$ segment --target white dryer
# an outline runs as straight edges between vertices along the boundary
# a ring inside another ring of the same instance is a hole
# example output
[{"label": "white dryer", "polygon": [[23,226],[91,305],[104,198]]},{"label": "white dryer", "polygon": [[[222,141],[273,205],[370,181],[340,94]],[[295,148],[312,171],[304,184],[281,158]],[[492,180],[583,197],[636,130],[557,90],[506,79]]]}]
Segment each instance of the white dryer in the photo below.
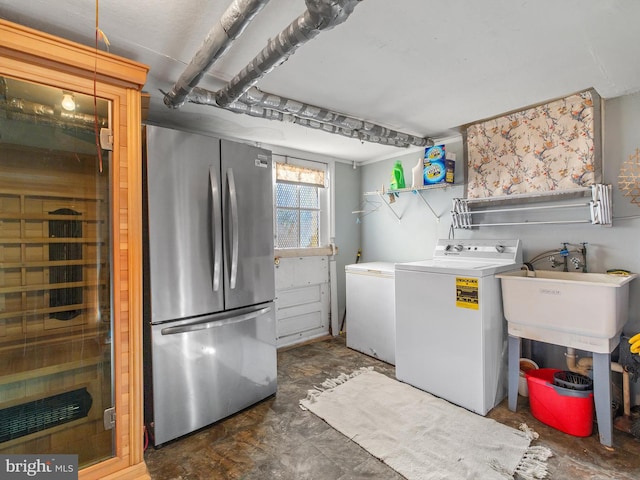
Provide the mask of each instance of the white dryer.
[{"label": "white dryer", "polygon": [[520,268],[522,263],[520,240],[441,240],[437,242],[433,259],[395,265],[396,319],[396,378],[483,416],[506,396],[507,362],[506,322],[503,316],[500,280],[495,277],[496,273]]}]

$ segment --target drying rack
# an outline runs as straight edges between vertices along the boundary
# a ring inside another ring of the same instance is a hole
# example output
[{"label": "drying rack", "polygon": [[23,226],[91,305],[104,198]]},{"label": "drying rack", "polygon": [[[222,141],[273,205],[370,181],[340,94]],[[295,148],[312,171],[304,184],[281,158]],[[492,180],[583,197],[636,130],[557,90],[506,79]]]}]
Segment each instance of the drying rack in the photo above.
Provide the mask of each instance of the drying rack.
[{"label": "drying rack", "polygon": [[[454,198],[451,214],[453,228],[462,229],[469,229],[477,227],[580,223],[590,223],[594,225],[611,226],[613,217],[611,197],[612,185],[596,184],[589,187],[553,193],[519,195],[511,197],[493,197],[478,199],[468,199]],[[543,220],[522,218],[523,214],[538,212],[549,214],[561,209],[568,218]],[[513,221],[489,221],[492,214],[520,215]],[[589,201],[566,203],[566,199],[581,198],[591,196]],[[561,199],[563,203],[557,203],[541,205],[530,205],[534,203],[551,202]]]}]

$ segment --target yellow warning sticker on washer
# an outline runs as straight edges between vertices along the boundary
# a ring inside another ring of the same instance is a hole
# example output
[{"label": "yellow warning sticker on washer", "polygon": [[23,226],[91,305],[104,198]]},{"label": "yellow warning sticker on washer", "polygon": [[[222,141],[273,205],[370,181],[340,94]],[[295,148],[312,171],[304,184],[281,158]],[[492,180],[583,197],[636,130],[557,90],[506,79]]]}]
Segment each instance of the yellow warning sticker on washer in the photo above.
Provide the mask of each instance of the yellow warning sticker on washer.
[{"label": "yellow warning sticker on washer", "polygon": [[478,291],[479,287],[477,278],[470,278],[456,277],[456,306],[460,308],[465,308],[477,310],[479,309],[479,295]]}]

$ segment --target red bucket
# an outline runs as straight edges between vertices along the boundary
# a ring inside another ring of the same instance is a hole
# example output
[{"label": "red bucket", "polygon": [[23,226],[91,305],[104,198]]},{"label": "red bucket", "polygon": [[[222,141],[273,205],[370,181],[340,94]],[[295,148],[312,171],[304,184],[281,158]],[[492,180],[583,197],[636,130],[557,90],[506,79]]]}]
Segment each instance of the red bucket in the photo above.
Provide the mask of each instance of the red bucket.
[{"label": "red bucket", "polygon": [[561,370],[546,368],[526,372],[527,383],[529,394],[530,409],[534,417],[544,423],[565,433],[580,437],[586,437],[591,435],[593,430],[593,417],[594,409],[593,392],[576,390],[554,385],[554,374]]}]

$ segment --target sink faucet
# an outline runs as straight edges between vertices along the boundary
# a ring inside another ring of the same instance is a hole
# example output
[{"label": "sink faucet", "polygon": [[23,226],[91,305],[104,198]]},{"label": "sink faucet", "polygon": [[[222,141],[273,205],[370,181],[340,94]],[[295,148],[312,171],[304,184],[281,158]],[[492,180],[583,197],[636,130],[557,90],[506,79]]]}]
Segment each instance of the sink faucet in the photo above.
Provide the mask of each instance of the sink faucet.
[{"label": "sink faucet", "polygon": [[582,267],[584,272],[584,265],[582,261],[579,258],[575,257],[571,257],[570,261],[572,263],[576,270],[578,270]]},{"label": "sink faucet", "polygon": [[[562,265],[564,273],[569,271],[569,261],[571,261],[576,270],[582,268],[583,273],[587,273],[587,242],[582,242],[580,246],[566,242],[562,242],[562,249],[549,250],[539,254],[527,262],[523,266],[522,270],[528,270],[528,272],[533,272],[533,267],[535,263],[545,259],[549,262],[550,267],[554,269]],[[576,258],[571,255],[579,254],[581,258]],[[555,256],[560,255],[562,261]]]},{"label": "sink faucet", "polygon": [[568,243],[563,243],[563,247],[559,252],[559,253],[563,259],[563,272],[568,272],[568,265],[569,251],[567,247]]},{"label": "sink faucet", "polygon": [[587,273],[587,242],[582,242],[580,251],[582,258],[582,271],[583,273]]},{"label": "sink faucet", "polygon": [[[580,248],[576,248],[575,244],[573,250],[569,250],[570,243],[563,243],[563,248],[558,252],[563,259],[563,271],[568,273],[568,261],[572,263],[576,270],[582,269],[582,273],[587,273],[587,242],[582,242]],[[558,264],[554,256],[549,259],[554,269]],[[580,258],[571,255],[571,253],[580,253]]]}]

